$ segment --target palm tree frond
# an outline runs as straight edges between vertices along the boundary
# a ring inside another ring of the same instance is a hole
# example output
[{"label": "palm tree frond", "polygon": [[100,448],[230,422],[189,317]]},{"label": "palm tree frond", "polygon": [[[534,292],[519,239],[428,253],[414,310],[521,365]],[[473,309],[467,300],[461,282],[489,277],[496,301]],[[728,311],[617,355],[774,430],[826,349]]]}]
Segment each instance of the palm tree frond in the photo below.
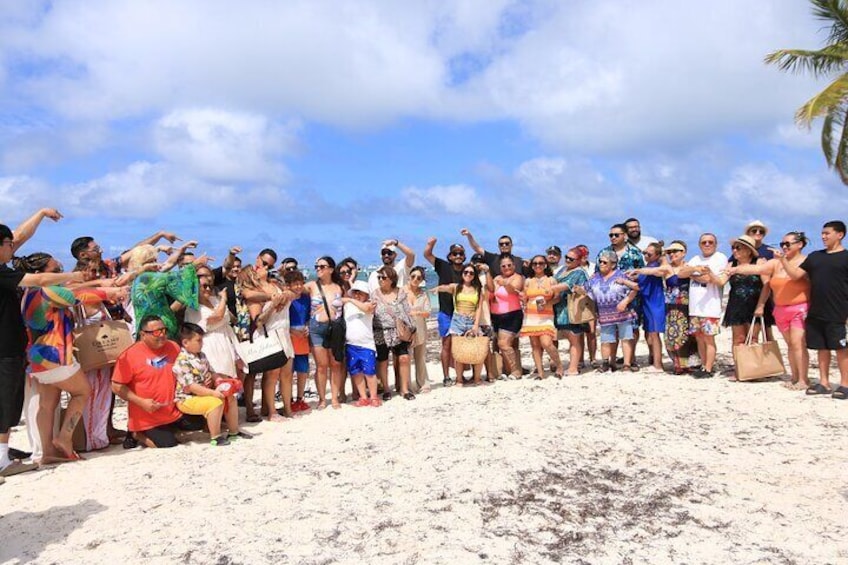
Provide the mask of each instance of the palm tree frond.
[{"label": "palm tree frond", "polygon": [[844,5],[842,0],[811,0],[814,16],[822,21],[830,23],[830,29],[828,35],[828,43],[845,43],[848,39],[848,8]]},{"label": "palm tree frond", "polygon": [[845,117],[845,108],[840,113],[840,119],[843,124],[839,144],[836,153],[835,161],[828,164],[833,168],[835,168],[841,179],[844,184],[848,184],[848,128],[844,127]]},{"label": "palm tree frond", "polygon": [[843,74],[833,81],[827,87],[805,103],[796,113],[795,119],[798,124],[808,128],[810,127],[813,120],[819,117],[833,113],[840,109],[845,98],[848,97],[848,74]]},{"label": "palm tree frond", "polygon": [[848,45],[831,45],[819,50],[783,49],[768,54],[764,59],[765,64],[776,64],[780,70],[796,73],[810,73],[817,77],[830,74],[836,71],[844,71],[848,64]]}]

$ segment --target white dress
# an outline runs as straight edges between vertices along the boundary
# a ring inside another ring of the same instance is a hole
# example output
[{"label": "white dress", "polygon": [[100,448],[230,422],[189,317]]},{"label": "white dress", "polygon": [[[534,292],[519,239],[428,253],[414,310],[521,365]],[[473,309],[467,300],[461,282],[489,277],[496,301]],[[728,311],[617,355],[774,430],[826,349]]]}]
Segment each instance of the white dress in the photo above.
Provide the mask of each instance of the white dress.
[{"label": "white dress", "polygon": [[[290,331],[289,304],[287,304],[278,311],[273,312],[267,319],[265,325],[269,334],[273,331],[277,333],[287,358],[294,359],[294,348],[291,339]],[[254,335],[264,335],[262,331],[258,329]]]},{"label": "white dress", "polygon": [[236,359],[234,344],[236,338],[228,319],[229,313],[225,308],[225,316],[220,320],[214,323],[209,323],[209,319],[213,314],[220,299],[216,296],[211,296],[210,301],[214,306],[211,308],[202,304],[199,305],[199,310],[187,308],[185,314],[185,321],[196,324],[206,331],[203,340],[202,351],[207,358],[213,371],[231,378],[237,378],[235,363]]}]

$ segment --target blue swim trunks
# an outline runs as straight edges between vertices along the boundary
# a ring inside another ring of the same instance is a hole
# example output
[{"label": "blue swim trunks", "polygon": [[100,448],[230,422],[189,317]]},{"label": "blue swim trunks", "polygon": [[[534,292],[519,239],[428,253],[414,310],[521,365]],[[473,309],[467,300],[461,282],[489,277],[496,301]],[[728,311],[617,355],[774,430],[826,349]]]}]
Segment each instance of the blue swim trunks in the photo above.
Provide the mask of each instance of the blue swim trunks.
[{"label": "blue swim trunks", "polygon": [[442,312],[439,312],[437,317],[438,325],[438,329],[440,337],[445,337],[449,335],[450,328],[451,324],[452,316]]},{"label": "blue swim trunks", "polygon": [[372,376],[376,375],[376,351],[374,350],[353,345],[346,345],[347,370],[350,375],[357,375],[362,374],[368,376]]},{"label": "blue swim trunks", "polygon": [[293,371],[296,373],[309,373],[309,356],[306,354],[302,354],[300,355],[295,355],[293,363]]}]

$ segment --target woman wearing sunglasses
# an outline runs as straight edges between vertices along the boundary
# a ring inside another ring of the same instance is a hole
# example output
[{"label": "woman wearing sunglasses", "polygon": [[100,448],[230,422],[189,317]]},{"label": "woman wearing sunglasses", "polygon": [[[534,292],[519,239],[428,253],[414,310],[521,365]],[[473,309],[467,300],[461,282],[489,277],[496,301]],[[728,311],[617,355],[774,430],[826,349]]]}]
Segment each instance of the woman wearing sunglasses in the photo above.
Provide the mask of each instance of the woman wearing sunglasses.
[{"label": "woman wearing sunglasses", "polygon": [[[432,289],[432,292],[446,293],[452,295],[454,307],[449,333],[455,340],[469,334],[474,335],[480,335],[480,322],[483,303],[487,298],[480,281],[477,269],[473,264],[466,264],[461,271],[462,282],[440,285]],[[456,386],[463,387],[463,381],[462,376],[466,366],[463,362],[455,361],[455,370],[457,375]],[[474,385],[482,384],[482,363],[472,366]]]},{"label": "woman wearing sunglasses", "polygon": [[522,371],[519,354],[514,343],[521,330],[523,319],[520,297],[525,285],[525,278],[516,271],[516,266],[512,257],[507,256],[500,259],[500,275],[487,277],[487,290],[493,297],[490,306],[492,325],[497,337],[497,344],[503,358],[504,370],[512,379],[522,379]]},{"label": "woman wearing sunglasses", "polygon": [[681,272],[685,264],[686,243],[675,239],[665,250],[667,261],[651,267],[642,268],[636,271],[640,276],[655,276],[662,277],[665,282],[664,300],[665,308],[665,346],[673,365],[673,373],[679,376],[689,371],[686,366],[688,357],[692,349],[692,338],[689,334],[689,277]]},{"label": "woman wearing sunglasses", "polygon": [[336,359],[329,339],[330,321],[338,320],[343,314],[343,284],[335,268],[336,264],[332,257],[322,256],[316,260],[314,267],[317,280],[306,283],[304,289],[309,293],[311,302],[309,329],[309,337],[316,366],[316,381],[318,396],[318,409],[326,409],[326,387],[329,378],[331,387],[331,400],[333,408],[337,409],[341,407],[339,400],[344,372],[342,360]]},{"label": "woman wearing sunglasses", "polygon": [[[729,283],[729,292],[725,311],[722,323],[723,327],[730,327],[732,331],[732,345],[744,344],[757,308],[758,302],[763,292],[764,284],[769,283],[769,277],[765,275],[750,275],[738,273],[730,274],[726,269],[719,279]],[[731,241],[732,257],[728,264],[728,268],[744,265],[752,265],[766,262],[758,258],[758,254],[755,241],[749,235],[743,235]],[[755,342],[759,334],[759,328],[755,327],[753,335]]]},{"label": "woman wearing sunglasses", "polygon": [[[769,277],[767,290],[773,297],[775,305],[774,310],[775,321],[787,344],[791,376],[791,381],[783,385],[792,390],[806,390],[811,386],[808,375],[809,363],[809,354],[806,346],[805,323],[809,307],[810,283],[807,277],[795,280],[789,277],[779,258],[782,254],[791,266],[799,267],[807,257],[801,252],[809,241],[803,231],[793,231],[784,235],[780,244],[780,253],[773,252],[776,258],[763,264],[741,265],[727,269],[728,273],[734,275],[763,275]],[[765,309],[765,294],[759,297],[754,313],[760,316]]]},{"label": "woman wearing sunglasses", "polygon": [[414,393],[430,391],[426,362],[427,320],[431,313],[431,306],[429,298],[425,290],[425,272],[423,267],[415,266],[410,270],[409,281],[406,288],[411,317],[415,325],[416,330],[412,344],[415,369],[415,379],[410,381],[410,387]]},{"label": "woman wearing sunglasses", "polygon": [[633,324],[636,314],[630,307],[638,292],[638,284],[632,281],[618,268],[618,257],[614,250],[608,249],[600,253],[597,260],[598,271],[589,279],[584,287],[575,287],[574,292],[588,295],[596,303],[600,331],[603,365],[598,369],[601,373],[615,371],[615,354],[619,341],[622,342],[624,358],[623,370],[638,371],[638,367],[633,366],[634,353]]},{"label": "woman wearing sunglasses", "polygon": [[396,390],[408,401],[416,398],[409,390],[410,361],[409,350],[410,342],[402,339],[398,325],[403,324],[409,327],[414,327],[410,314],[409,303],[404,289],[398,287],[398,273],[393,267],[385,265],[377,271],[378,288],[371,297],[376,306],[374,313],[374,339],[377,350],[377,371],[384,391],[382,400],[388,400],[392,397],[388,383],[388,360],[391,352],[397,361],[396,378],[401,381],[395,383]]},{"label": "woman wearing sunglasses", "polygon": [[556,327],[554,321],[553,299],[557,294],[569,286],[556,283],[546,257],[542,255],[535,255],[529,262],[532,276],[527,277],[522,295],[526,308],[520,335],[530,338],[531,345],[536,371],[532,377],[537,380],[542,380],[545,376],[543,365],[543,351],[547,352],[554,363],[556,378],[562,378],[563,374],[562,362],[557,349],[553,342],[556,336]]},{"label": "woman wearing sunglasses", "polygon": [[[564,269],[559,272],[555,277],[557,283],[565,286],[559,293],[558,301],[554,304],[554,319],[558,334],[569,341],[569,366],[566,374],[570,376],[578,376],[583,354],[583,335],[588,328],[588,324],[574,324],[569,321],[568,314],[567,300],[575,287],[584,285],[588,279],[586,271],[582,266],[583,251],[578,247],[573,247],[566,252]],[[588,256],[588,250],[584,253]]]}]

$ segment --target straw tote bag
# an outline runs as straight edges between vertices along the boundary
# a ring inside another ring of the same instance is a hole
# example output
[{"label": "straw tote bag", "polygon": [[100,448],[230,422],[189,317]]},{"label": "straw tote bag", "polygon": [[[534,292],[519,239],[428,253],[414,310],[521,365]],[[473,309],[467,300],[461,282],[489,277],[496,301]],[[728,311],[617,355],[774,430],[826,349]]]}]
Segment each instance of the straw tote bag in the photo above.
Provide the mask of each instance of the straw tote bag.
[{"label": "straw tote bag", "polygon": [[132,334],[126,322],[112,320],[107,311],[103,308],[103,319],[87,322],[82,304],[74,305],[73,311],[75,322],[75,327],[72,332],[75,355],[83,371],[88,371],[114,365],[119,355],[133,344]]},{"label": "straw tote bag", "polygon": [[461,363],[474,365],[484,363],[489,352],[489,348],[490,338],[486,336],[476,336],[470,333],[464,336],[454,335],[451,340],[451,353],[455,360]]},{"label": "straw tote bag", "polygon": [[567,300],[568,320],[569,324],[580,324],[587,323],[595,319],[595,305],[589,296],[582,294],[578,295],[572,292],[568,296]]},{"label": "straw tote bag", "polygon": [[[736,372],[736,376],[739,381],[747,381],[783,375],[786,373],[781,353],[777,343],[766,341],[766,337],[763,317],[754,316],[745,343],[734,346],[733,351]],[[752,343],[755,324],[759,320],[763,343]]]}]

